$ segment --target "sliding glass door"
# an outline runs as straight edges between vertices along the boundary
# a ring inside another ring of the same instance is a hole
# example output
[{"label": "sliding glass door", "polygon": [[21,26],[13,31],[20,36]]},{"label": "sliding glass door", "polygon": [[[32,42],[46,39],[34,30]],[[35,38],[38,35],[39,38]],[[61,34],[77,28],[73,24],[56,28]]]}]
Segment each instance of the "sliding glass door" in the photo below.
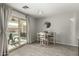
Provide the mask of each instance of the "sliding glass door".
[{"label": "sliding glass door", "polygon": [[19,29],[18,28],[19,32],[19,36],[20,42],[21,45],[27,42],[26,37],[27,39],[27,34],[26,30],[27,32],[26,27],[26,21],[22,19],[20,19],[19,22],[19,27],[18,25]]},{"label": "sliding glass door", "polygon": [[8,33],[8,50],[10,51],[17,48],[22,45],[27,43],[27,38],[26,40],[27,36],[27,32],[26,27],[27,29],[26,20],[24,19],[13,16],[10,17],[12,18],[8,20],[8,31],[7,29]]}]

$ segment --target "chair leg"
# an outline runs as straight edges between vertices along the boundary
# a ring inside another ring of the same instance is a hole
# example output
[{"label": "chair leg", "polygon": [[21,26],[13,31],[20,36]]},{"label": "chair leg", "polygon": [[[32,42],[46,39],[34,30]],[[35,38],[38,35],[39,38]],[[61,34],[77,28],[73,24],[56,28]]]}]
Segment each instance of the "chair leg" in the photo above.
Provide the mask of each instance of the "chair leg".
[{"label": "chair leg", "polygon": [[42,42],[40,40],[40,45],[42,45]]},{"label": "chair leg", "polygon": [[44,43],[44,41],[42,41],[42,46]]},{"label": "chair leg", "polygon": [[43,41],[40,41],[40,45],[43,45]]},{"label": "chair leg", "polygon": [[49,42],[47,40],[47,45],[49,45]]}]

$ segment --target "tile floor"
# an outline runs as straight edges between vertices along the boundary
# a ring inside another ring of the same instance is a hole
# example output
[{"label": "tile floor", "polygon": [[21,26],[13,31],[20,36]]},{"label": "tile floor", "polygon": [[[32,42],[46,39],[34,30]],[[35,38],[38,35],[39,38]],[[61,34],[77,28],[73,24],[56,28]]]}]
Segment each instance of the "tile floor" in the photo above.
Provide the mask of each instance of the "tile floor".
[{"label": "tile floor", "polygon": [[52,45],[46,46],[41,46],[40,44],[34,43],[36,44],[27,44],[24,46],[10,53],[9,52],[9,56],[77,56],[78,54],[78,48],[74,47],[71,47],[63,45],[56,44],[55,46],[51,44]]}]

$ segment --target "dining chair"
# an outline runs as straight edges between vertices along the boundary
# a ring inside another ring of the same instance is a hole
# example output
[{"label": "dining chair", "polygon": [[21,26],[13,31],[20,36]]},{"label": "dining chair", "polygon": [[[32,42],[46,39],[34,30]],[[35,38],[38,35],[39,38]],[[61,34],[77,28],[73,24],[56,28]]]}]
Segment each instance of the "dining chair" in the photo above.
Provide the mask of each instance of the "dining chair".
[{"label": "dining chair", "polygon": [[40,44],[42,45],[46,45],[44,44],[48,45],[49,43],[48,38],[46,33],[42,32],[40,34],[39,32]]}]

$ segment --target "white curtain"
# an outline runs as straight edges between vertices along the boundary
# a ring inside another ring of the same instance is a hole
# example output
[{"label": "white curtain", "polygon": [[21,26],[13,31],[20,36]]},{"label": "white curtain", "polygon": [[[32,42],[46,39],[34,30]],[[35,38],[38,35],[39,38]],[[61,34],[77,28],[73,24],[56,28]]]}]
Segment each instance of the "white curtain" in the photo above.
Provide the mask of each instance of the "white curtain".
[{"label": "white curtain", "polygon": [[31,37],[30,34],[30,20],[28,16],[26,16],[26,21],[27,27],[26,31],[27,29],[27,42],[29,45]]},{"label": "white curtain", "polygon": [[4,4],[1,4],[0,7],[0,56],[4,55],[2,56],[4,56],[8,54],[7,45],[7,22],[9,18],[10,14],[10,9],[8,8],[9,7]]}]

